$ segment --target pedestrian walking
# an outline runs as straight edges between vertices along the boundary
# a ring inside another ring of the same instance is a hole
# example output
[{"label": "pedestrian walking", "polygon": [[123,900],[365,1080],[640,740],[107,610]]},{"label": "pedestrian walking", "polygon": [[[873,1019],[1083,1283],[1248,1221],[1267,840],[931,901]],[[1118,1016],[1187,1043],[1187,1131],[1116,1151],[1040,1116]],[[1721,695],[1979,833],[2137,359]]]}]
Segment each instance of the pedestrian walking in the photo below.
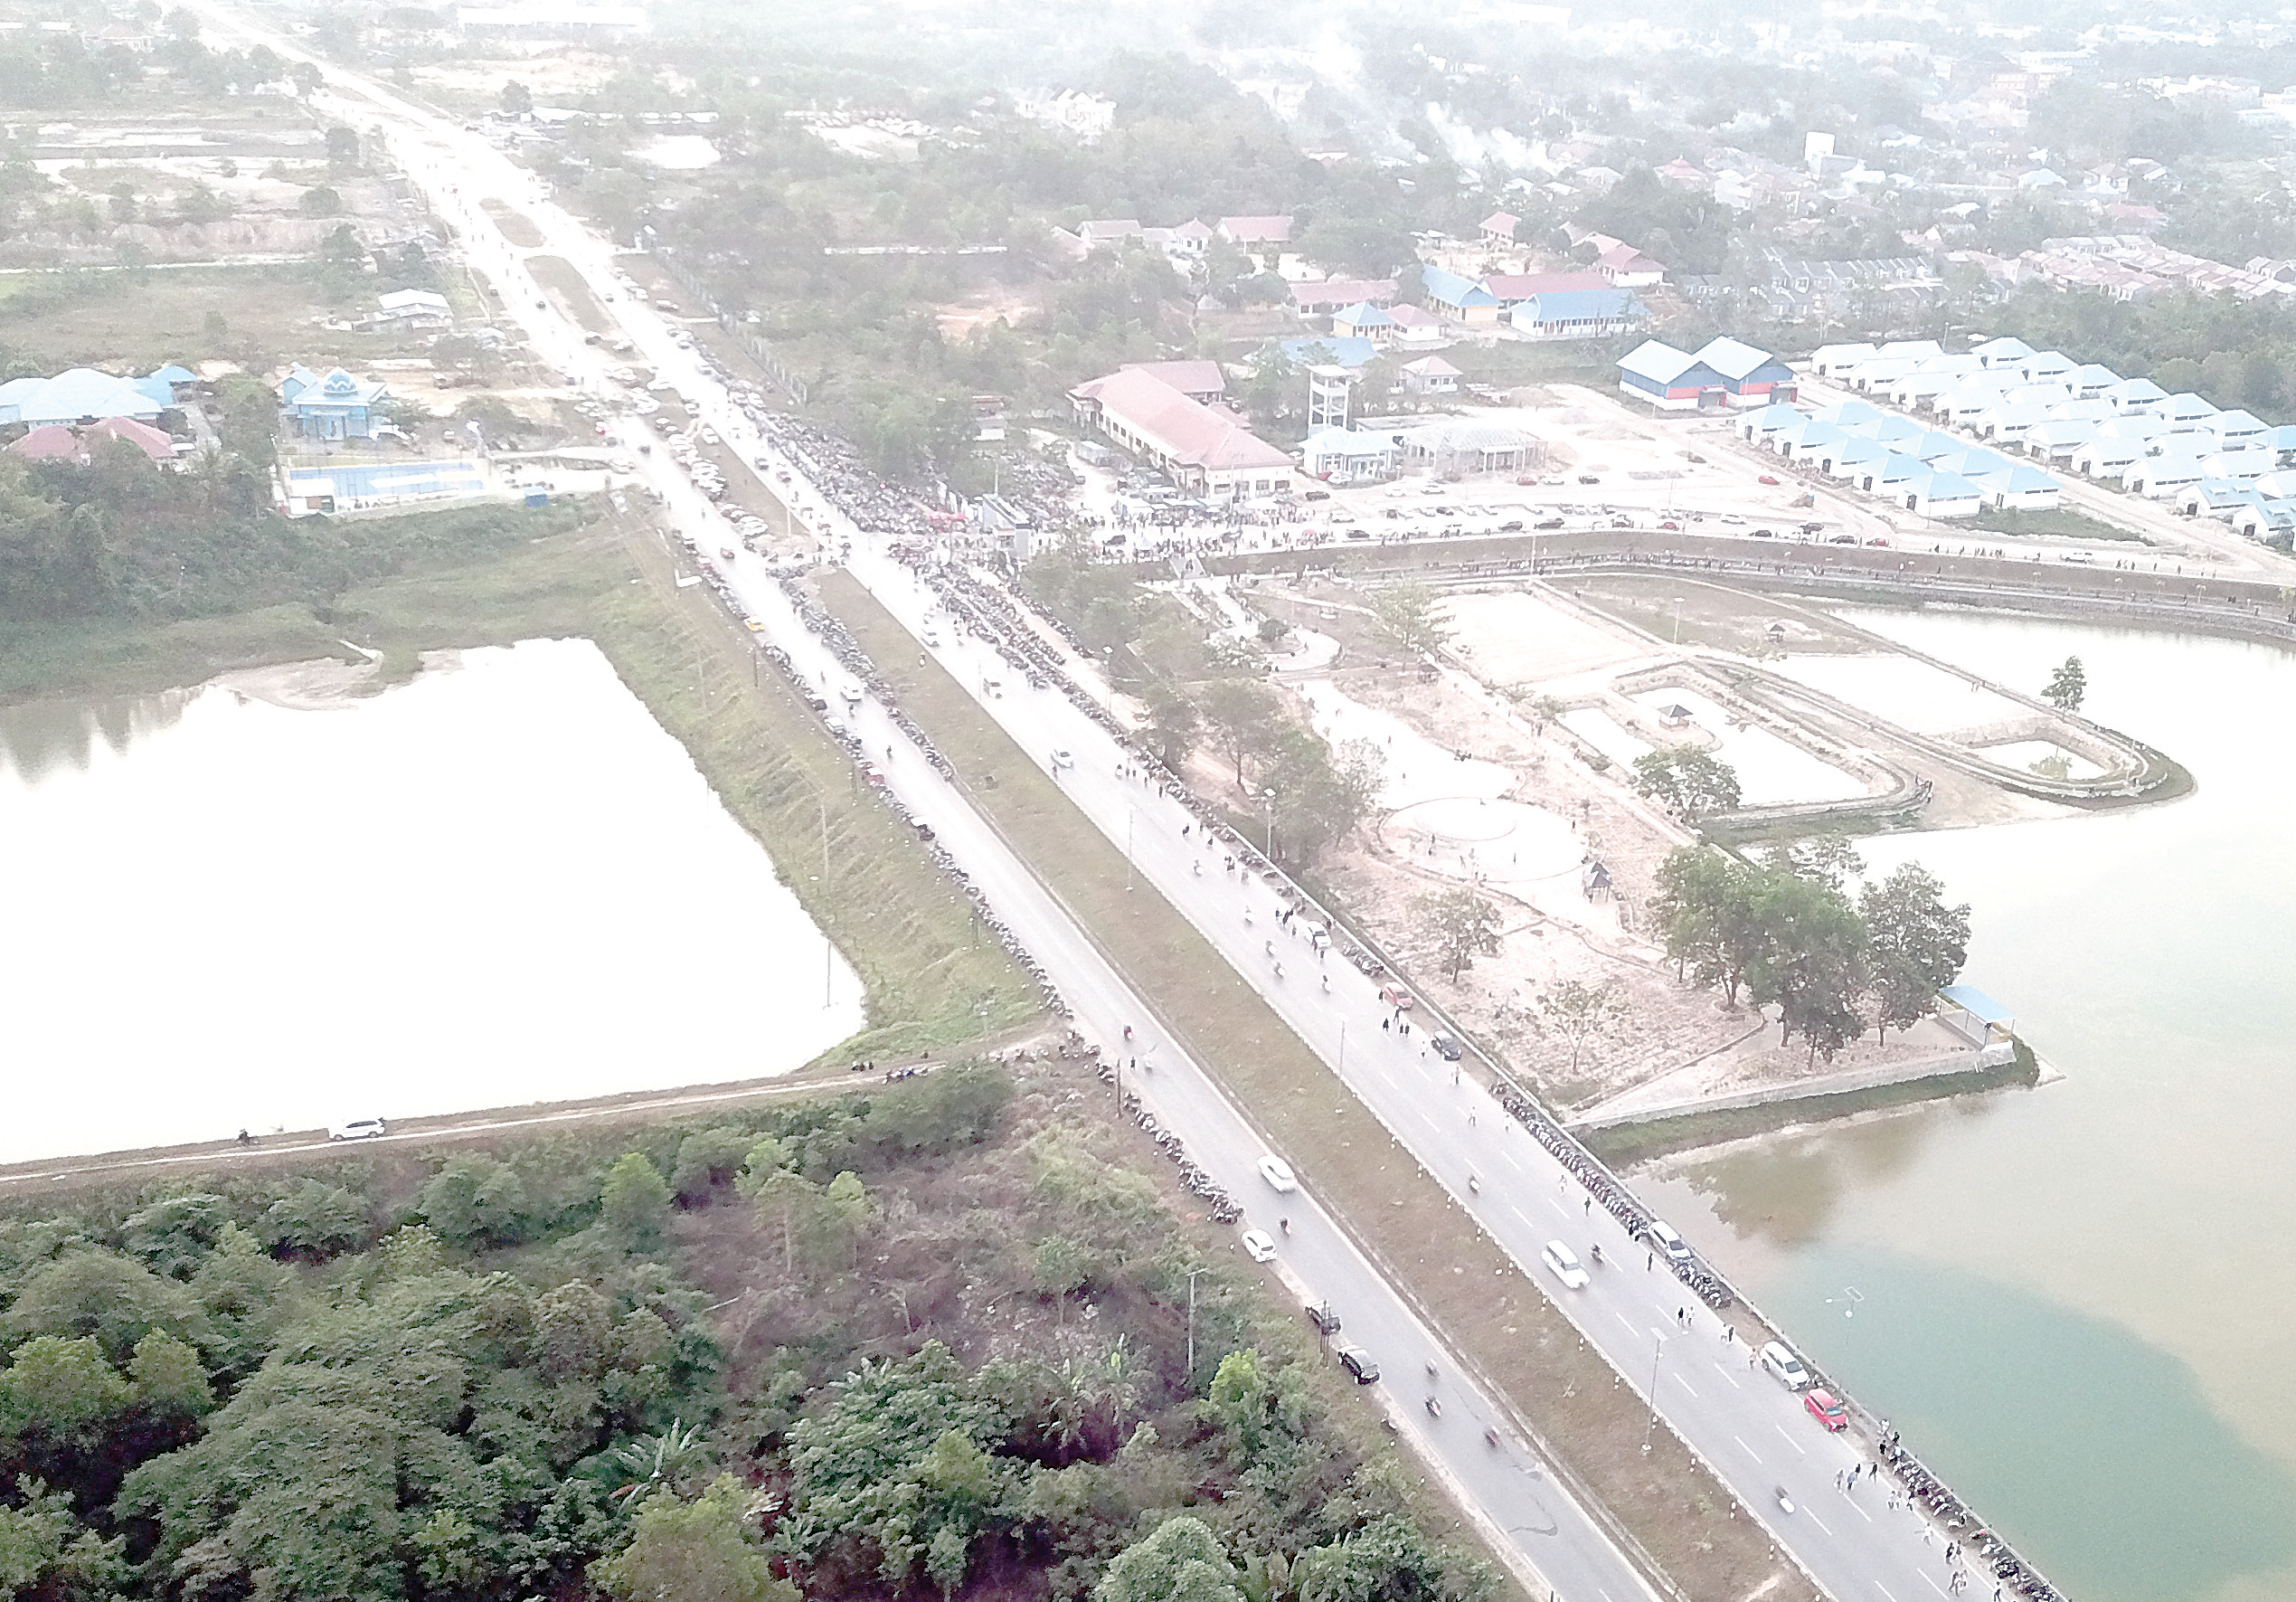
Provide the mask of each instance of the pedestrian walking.
[{"label": "pedestrian walking", "polygon": [[1655,1253],[1646,1253],[1646,1273],[1650,1271],[1654,1268]]},{"label": "pedestrian walking", "polygon": [[1591,1217],[1592,1199],[1591,1195],[1584,1199],[1583,1205],[1583,1211]]}]

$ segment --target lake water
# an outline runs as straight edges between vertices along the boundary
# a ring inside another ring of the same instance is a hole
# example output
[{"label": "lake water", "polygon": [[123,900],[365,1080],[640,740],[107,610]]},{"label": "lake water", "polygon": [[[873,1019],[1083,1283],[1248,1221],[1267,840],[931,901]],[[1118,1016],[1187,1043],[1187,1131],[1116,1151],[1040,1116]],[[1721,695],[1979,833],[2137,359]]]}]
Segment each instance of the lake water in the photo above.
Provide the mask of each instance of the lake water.
[{"label": "lake water", "polygon": [[2288,819],[2296,758],[2279,712],[2296,694],[2296,659],[2263,646],[1997,618],[1859,611],[1858,623],[2000,680],[2037,689],[2068,653],[2084,659],[2091,716],[2165,749],[2197,776],[2197,793],[2170,805],[2070,820],[1894,837],[1862,848],[1876,870],[1918,858],[1975,908],[1968,979],[2015,1010],[2026,1038],[2071,1077],[2047,1089],[1934,1106],[1834,1132],[1782,1136],[1646,1176],[1654,1199],[1810,1349],[2081,1602],[2260,1602],[2296,1596],[2296,835]]},{"label": "lake water", "polygon": [[0,1161],[211,1139],[371,1115],[401,1117],[767,1076],[794,1068],[862,1027],[861,987],[687,757],[587,641],[536,641],[451,657],[403,687],[326,710],[289,710],[214,686],[128,700],[0,708],[0,849],[7,893],[0,959],[9,998],[8,1114],[0,1123]]}]

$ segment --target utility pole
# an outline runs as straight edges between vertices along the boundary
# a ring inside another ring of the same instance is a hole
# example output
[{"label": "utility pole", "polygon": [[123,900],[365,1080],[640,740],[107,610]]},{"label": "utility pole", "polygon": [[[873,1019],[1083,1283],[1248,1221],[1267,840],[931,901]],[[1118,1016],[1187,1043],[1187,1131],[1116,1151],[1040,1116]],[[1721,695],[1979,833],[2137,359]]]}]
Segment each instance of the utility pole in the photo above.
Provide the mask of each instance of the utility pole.
[{"label": "utility pole", "polygon": [[1207,1269],[1190,1270],[1188,1276],[1188,1297],[1186,1374],[1191,1387],[1195,1363],[1195,1351],[1194,1328],[1195,1302],[1195,1279]]}]

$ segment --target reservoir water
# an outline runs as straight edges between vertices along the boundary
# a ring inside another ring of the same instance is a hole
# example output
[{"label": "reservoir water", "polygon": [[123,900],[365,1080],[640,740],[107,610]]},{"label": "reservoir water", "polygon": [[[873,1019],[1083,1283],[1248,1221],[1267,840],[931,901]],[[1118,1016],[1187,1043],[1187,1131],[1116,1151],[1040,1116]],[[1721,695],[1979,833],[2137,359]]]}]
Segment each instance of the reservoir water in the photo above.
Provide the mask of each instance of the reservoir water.
[{"label": "reservoir water", "polygon": [[1920,859],[1975,910],[1968,979],[2015,1010],[2025,1037],[2069,1076],[2063,1083],[1676,1160],[1642,1177],[1647,1192],[2078,1602],[2282,1602],[2296,1588],[2296,835],[2289,818],[2296,757],[2281,712],[2296,696],[2296,658],[2261,645],[1989,617],[1858,611],[1858,623],[2004,682],[2036,689],[2069,653],[2084,659],[2090,716],[2163,748],[2197,775],[2197,794],[2135,811],[1877,839],[1860,848],[1875,870]]},{"label": "reservoir water", "polygon": [[450,656],[404,686],[318,710],[289,709],[215,685],[128,700],[0,708],[1,981],[8,997],[7,1115],[0,1121],[0,1161],[219,1138],[374,1115],[402,1117],[769,1076],[798,1066],[862,1027],[861,987],[700,773],[588,641],[538,641]]}]

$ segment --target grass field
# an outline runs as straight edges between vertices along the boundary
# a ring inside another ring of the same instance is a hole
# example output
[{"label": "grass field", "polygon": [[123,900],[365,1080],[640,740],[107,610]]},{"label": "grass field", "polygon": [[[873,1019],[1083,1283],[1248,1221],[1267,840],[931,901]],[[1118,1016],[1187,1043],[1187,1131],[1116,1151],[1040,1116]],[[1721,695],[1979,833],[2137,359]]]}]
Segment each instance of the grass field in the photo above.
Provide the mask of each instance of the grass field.
[{"label": "grass field", "polygon": [[519,249],[538,249],[547,242],[538,227],[526,216],[498,199],[488,199],[482,203],[483,208],[510,244]]},{"label": "grass field", "polygon": [[[750,640],[701,590],[676,591],[667,556],[649,530],[603,519],[579,531],[540,539],[506,558],[346,592],[326,620],[298,606],[170,625],[11,632],[0,645],[0,699],[136,694],[200,682],[227,668],[326,657],[358,659],[344,640],[383,653],[387,678],[411,674],[421,651],[548,637],[591,637],[658,721],[682,742],[730,810],[763,843],[800,902],[855,968],[866,986],[868,1029],[831,1054],[839,1060],[937,1051],[1026,1024],[1040,1016],[1033,989],[996,943],[976,927],[970,905],[902,824],[860,783],[845,752],[779,677],[757,673]],[[770,995],[782,976],[745,969],[737,957],[717,981]]]},{"label": "grass field", "polygon": [[833,573],[822,584],[825,602],[844,619],[1004,836],[1082,922],[1179,1038],[1218,1076],[1454,1345],[1506,1395],[1592,1505],[1611,1510],[1625,1545],[1641,1548],[1688,1597],[1763,1597],[1770,1602],[1803,1602],[1816,1594],[1668,1432],[1655,1431],[1648,1455],[1641,1450],[1648,1415],[1547,1298],[1498,1250],[1176,910],[1146,889],[1127,890],[1123,858],[950,677],[933,663],[921,668],[907,632],[847,575]]},{"label": "grass field", "polygon": [[2148,543],[2140,534],[2069,507],[2061,507],[2039,511],[1983,510],[1969,523],[1970,527],[2011,536],[2055,536],[2093,539]]},{"label": "grass field", "polygon": [[[396,335],[329,332],[314,320],[343,309],[326,299],[307,270],[293,265],[147,269],[136,271],[82,270],[0,277],[0,347],[21,354],[49,372],[77,365],[131,365],[145,373],[169,360],[192,364],[218,357],[241,358],[251,354],[319,365],[352,363],[398,353],[402,343]],[[220,337],[207,323],[210,312],[224,319]]]}]

